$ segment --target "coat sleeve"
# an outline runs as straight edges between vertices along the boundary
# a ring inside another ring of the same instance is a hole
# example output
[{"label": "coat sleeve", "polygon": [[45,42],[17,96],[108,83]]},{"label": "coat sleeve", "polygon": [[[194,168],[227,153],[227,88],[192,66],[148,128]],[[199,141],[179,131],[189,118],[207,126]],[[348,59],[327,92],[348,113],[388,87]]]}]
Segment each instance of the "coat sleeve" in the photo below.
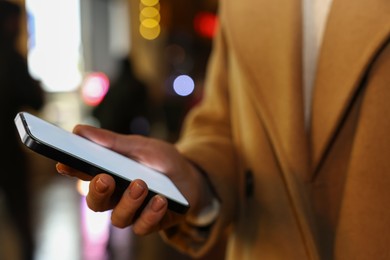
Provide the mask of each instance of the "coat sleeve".
[{"label": "coat sleeve", "polygon": [[218,33],[215,38],[206,74],[204,94],[202,102],[190,111],[184,123],[182,134],[176,146],[181,153],[205,172],[220,202],[220,213],[214,223],[206,228],[193,227],[188,223],[183,223],[162,232],[162,237],[169,243],[181,251],[196,257],[205,254],[225,233],[234,216],[238,194],[238,190],[236,178],[237,172],[237,160],[232,135],[230,116],[230,104],[228,78],[228,55],[223,30],[223,22],[220,17]]}]

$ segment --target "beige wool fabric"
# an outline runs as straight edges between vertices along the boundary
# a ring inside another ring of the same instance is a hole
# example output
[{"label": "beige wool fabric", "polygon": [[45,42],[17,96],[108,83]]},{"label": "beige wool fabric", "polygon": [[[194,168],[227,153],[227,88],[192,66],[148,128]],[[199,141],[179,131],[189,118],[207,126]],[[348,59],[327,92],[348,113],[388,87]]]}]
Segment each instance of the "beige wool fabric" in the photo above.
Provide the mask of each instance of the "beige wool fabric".
[{"label": "beige wool fabric", "polygon": [[220,2],[220,25],[209,66],[203,102],[191,112],[186,121],[183,134],[177,146],[183,154],[206,171],[221,201],[221,212],[208,233],[187,225],[178,226],[164,232],[164,237],[178,248],[199,257],[215,243],[223,232],[229,230],[227,259],[390,259],[390,118],[390,1],[378,0],[333,0],[324,32],[315,77],[309,129],[305,129],[302,68],[302,9],[300,0],[248,0],[244,1],[224,0]]}]

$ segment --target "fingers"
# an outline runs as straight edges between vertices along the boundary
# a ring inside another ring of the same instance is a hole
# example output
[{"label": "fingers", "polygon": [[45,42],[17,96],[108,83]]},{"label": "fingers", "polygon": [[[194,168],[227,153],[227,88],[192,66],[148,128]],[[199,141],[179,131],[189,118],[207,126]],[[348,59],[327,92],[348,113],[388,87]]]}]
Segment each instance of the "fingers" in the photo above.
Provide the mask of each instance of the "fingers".
[{"label": "fingers", "polygon": [[[100,174],[93,177],[61,163],[56,164],[57,171],[61,174],[79,178],[83,180],[90,181],[89,191],[86,199],[89,209],[99,212],[113,209],[111,219],[113,225],[121,228],[132,226],[134,233],[140,235],[145,235],[158,230],[164,225],[174,221],[168,217],[173,216],[168,210],[168,203],[165,197],[158,195],[154,196],[149,201],[148,192],[148,188],[145,182],[141,180],[134,180],[124,192],[122,188],[115,189],[115,182],[114,178],[106,174]],[[162,142],[139,136],[129,135],[122,135],[106,130],[86,125],[77,125],[73,130],[73,132],[107,148],[131,158],[136,159],[150,166],[159,166],[158,169],[162,171],[169,160],[171,154],[176,151],[172,147]]]},{"label": "fingers", "polygon": [[84,137],[104,146],[107,146],[104,144],[112,142],[110,140],[115,134],[110,131],[92,126],[88,125],[79,125],[81,124],[77,125],[73,128],[73,133]]},{"label": "fingers", "polygon": [[133,231],[136,235],[146,235],[151,233],[160,229],[162,221],[167,212],[167,201],[165,197],[159,195],[155,195],[149,202],[145,208],[142,212],[139,218],[137,218],[132,227]]},{"label": "fingers", "polygon": [[73,130],[73,133],[84,137],[92,141],[109,149],[114,150],[119,153],[125,153],[129,149],[128,144],[125,136],[105,129],[97,128],[93,126],[85,125],[76,125]]},{"label": "fingers", "polygon": [[72,177],[76,177],[84,181],[90,181],[92,178],[92,176],[85,173],[77,170],[71,167],[61,163],[57,163],[56,165],[56,169],[59,174]]},{"label": "fingers", "polygon": [[113,225],[122,228],[128,226],[132,223],[134,218],[136,215],[138,210],[142,205],[148,193],[147,186],[143,181],[139,180],[135,180],[129,185],[128,189],[124,192],[122,197],[119,202],[114,209],[112,213],[111,220]]},{"label": "fingers", "polygon": [[121,228],[132,225],[134,232],[139,235],[145,235],[157,230],[162,219],[167,211],[167,202],[165,198],[159,195],[155,196],[149,201],[144,208],[144,202],[147,197],[148,192],[146,184],[141,180],[135,180],[130,185],[127,191],[123,195],[120,201],[112,212],[111,221],[114,226]]},{"label": "fingers", "polygon": [[115,183],[114,179],[110,176],[106,174],[100,174],[91,180],[89,187],[89,191],[87,195],[86,200],[88,206],[91,210],[99,212],[108,210],[114,208],[114,203],[113,196],[115,188]]},{"label": "fingers", "polygon": [[[163,196],[157,195],[151,198],[149,202],[145,205],[148,193],[148,188],[145,182],[141,180],[134,180],[125,191],[119,201],[119,203],[114,196],[115,188],[115,181],[110,175],[104,174],[99,174],[90,181],[89,187],[89,191],[86,197],[86,201],[89,208],[97,213],[113,209],[111,219],[113,225],[117,227],[122,228],[132,225],[134,233],[138,235],[145,235],[158,230],[164,217],[167,212],[167,200]],[[75,176],[81,173],[65,165],[58,163],[56,167],[59,172],[71,176]]]},{"label": "fingers", "polygon": [[113,132],[108,130],[86,125],[76,125],[73,130],[74,133],[84,137],[107,148],[116,152],[138,160],[145,161],[143,157],[147,157],[146,151],[154,151],[154,145],[150,143],[152,139],[137,135],[124,135]]}]

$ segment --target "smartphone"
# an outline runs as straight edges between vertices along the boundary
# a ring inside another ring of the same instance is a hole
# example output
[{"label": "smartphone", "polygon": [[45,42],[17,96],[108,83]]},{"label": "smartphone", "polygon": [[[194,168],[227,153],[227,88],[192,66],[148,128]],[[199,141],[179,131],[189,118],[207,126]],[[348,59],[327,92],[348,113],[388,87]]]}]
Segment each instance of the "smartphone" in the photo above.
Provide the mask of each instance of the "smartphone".
[{"label": "smartphone", "polygon": [[64,129],[27,112],[22,111],[17,114],[14,120],[17,129],[21,140],[27,147],[36,152],[51,159],[62,163],[84,172],[92,176],[102,173],[110,174],[115,179],[118,192],[120,196],[133,179],[142,179],[149,186],[148,199],[157,194],[161,194],[168,199],[168,208],[178,213],[185,213],[189,207],[189,203],[172,181],[164,174],[160,172],[122,155],[89,140]]}]

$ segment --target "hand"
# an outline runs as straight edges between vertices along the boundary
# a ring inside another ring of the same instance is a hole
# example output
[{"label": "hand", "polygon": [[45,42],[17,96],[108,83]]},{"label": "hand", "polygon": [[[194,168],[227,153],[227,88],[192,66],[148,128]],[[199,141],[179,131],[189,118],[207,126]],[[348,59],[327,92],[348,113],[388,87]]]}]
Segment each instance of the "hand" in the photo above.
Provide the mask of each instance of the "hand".
[{"label": "hand", "polygon": [[[160,195],[155,195],[139,213],[147,194],[147,184],[141,180],[134,180],[120,197],[119,201],[115,199],[115,180],[110,176],[103,173],[93,177],[58,162],[56,167],[58,172],[64,175],[72,176],[84,180],[90,181],[89,191],[86,198],[89,208],[95,211],[100,211],[113,210],[111,220],[113,225],[121,228],[132,225],[134,233],[141,235],[145,235],[163,229],[167,228],[184,220],[186,216],[172,212],[167,209],[167,202],[166,198]],[[106,130],[84,125],[79,125],[74,128],[73,132],[128,157],[139,161],[148,166],[166,174],[176,185],[189,202],[190,208],[187,215],[196,215],[196,213],[210,198],[206,197],[210,194],[205,191],[206,183],[202,176],[196,168],[178,152],[173,145],[160,140],[133,135],[122,135]]]}]

